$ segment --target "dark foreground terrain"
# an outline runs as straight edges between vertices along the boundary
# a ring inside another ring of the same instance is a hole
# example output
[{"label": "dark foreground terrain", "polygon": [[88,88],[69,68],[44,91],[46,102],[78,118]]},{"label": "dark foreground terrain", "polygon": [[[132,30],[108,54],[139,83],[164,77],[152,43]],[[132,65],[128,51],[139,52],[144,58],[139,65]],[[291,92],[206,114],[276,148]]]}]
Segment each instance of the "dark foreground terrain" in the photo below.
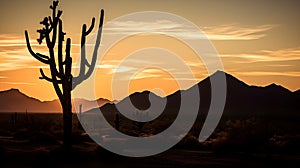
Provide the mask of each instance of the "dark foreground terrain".
[{"label": "dark foreground terrain", "polygon": [[173,149],[155,156],[143,158],[133,158],[118,156],[102,150],[100,149],[93,150],[89,148],[96,147],[95,143],[92,145],[88,145],[76,146],[77,148],[81,148],[80,151],[76,151],[71,154],[63,154],[63,152],[53,151],[54,147],[50,147],[51,149],[47,150],[46,147],[40,147],[32,150],[25,147],[18,150],[8,152],[2,159],[1,167],[79,167],[137,167],[157,167],[161,168],[170,167],[250,167],[299,167],[300,163],[300,156],[288,155],[271,155],[255,154],[249,155],[243,154],[225,155],[216,154],[210,151],[176,149]]},{"label": "dark foreground terrain", "polygon": [[[252,118],[241,120],[230,120],[223,118],[214,134],[205,143],[198,143],[196,134],[193,130],[177,145],[171,149],[158,155],[144,158],[133,158],[116,155],[103,149],[97,144],[92,141],[80,127],[76,116],[74,115],[73,151],[67,153],[61,148],[62,140],[62,119],[60,114],[36,114],[16,113],[0,113],[0,167],[103,167],[300,167],[300,160],[298,127],[291,127],[289,132],[282,133],[282,129],[286,130],[293,125],[291,121],[287,127],[278,130],[271,127],[276,125]],[[137,136],[149,134],[148,128],[156,126],[160,127],[159,122],[154,122],[153,125],[138,126],[129,124],[120,128],[124,132]]]}]

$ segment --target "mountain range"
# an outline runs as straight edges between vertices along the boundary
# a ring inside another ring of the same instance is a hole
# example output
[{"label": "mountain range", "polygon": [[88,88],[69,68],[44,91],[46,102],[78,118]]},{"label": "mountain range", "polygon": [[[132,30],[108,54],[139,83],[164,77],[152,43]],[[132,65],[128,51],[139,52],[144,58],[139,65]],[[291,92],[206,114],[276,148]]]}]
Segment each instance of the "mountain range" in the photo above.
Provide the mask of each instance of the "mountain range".
[{"label": "mountain range", "polygon": [[[51,101],[41,101],[38,99],[31,97],[28,96],[17,89],[9,89],[11,90],[0,91],[0,112],[26,112],[24,111],[39,113],[54,113],[61,112],[61,106],[59,100],[56,99]],[[73,100],[73,111],[75,111],[74,106],[74,101],[76,101],[76,104],[82,104],[82,110],[85,111],[93,108],[100,107],[105,104],[108,103],[112,103],[112,102],[106,99],[100,98],[97,101],[98,105],[95,105],[92,101],[84,99],[77,99]]]},{"label": "mountain range", "polygon": [[[160,97],[149,91],[139,92],[134,93],[115,104],[106,104],[99,109],[104,113],[115,112],[119,112],[120,107],[126,111],[135,110],[133,109],[146,110],[151,106],[149,99],[150,97],[152,102],[157,102],[166,101],[166,105],[162,114],[177,114],[180,107],[182,93],[188,95],[193,93],[196,87],[198,87],[200,98],[200,102],[198,114],[207,115],[211,101],[211,87],[210,78],[214,78],[217,79],[225,75],[227,88],[225,107],[223,115],[238,116],[246,117],[257,116],[300,116],[300,100],[300,90],[293,92],[279,85],[274,84],[274,83],[264,87],[254,86],[247,85],[247,84],[231,75],[222,71],[218,71],[186,90],[179,90],[172,94],[165,97]],[[132,109],[131,103],[136,107]],[[95,111],[95,109],[90,111],[91,112]]]},{"label": "mountain range", "polygon": [[[211,94],[211,87],[210,78],[217,78],[222,76],[220,75],[225,75],[227,88],[226,100],[224,113],[228,115],[242,115],[246,116],[254,114],[259,115],[271,114],[274,115],[299,115],[300,113],[299,109],[300,90],[293,92],[279,85],[273,84],[264,87],[254,86],[250,86],[229,74],[222,71],[218,71],[188,89],[183,91],[179,90],[163,98],[156,95],[149,91],[137,92],[130,95],[119,102],[112,102],[106,99],[99,98],[97,101],[102,112],[114,112],[118,111],[117,106],[121,106],[130,111],[132,108],[129,103],[131,102],[138,109],[144,110],[150,107],[149,95],[154,102],[166,101],[165,113],[176,113],[180,107],[181,97],[181,93],[190,94],[194,91],[195,87],[198,87],[200,96],[200,101],[199,112],[206,114],[210,106]],[[26,111],[33,112],[60,112],[61,108],[58,100],[48,101],[41,101],[35,98],[30,97],[22,93],[17,88],[0,92],[0,112],[22,112]],[[88,100],[82,99],[78,99],[75,101],[80,101],[83,106],[83,111],[86,111],[90,109],[97,108]]]}]

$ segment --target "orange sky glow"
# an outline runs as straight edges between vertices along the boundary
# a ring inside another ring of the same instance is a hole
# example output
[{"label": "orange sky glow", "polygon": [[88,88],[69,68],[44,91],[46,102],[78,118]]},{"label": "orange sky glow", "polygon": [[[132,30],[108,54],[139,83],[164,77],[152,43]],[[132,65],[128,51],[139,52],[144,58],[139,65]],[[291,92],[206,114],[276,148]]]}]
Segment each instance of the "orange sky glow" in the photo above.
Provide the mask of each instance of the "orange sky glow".
[{"label": "orange sky glow", "polygon": [[[299,7],[300,2],[296,0],[276,1],[265,0],[243,1],[236,0],[222,1],[213,1],[192,0],[188,1],[172,0],[159,1],[133,0],[124,1],[120,0],[88,0],[84,1],[62,0],[59,7],[63,12],[64,30],[72,40],[72,55],[75,66],[80,50],[80,38],[81,26],[85,23],[89,25],[92,17],[95,17],[98,25],[99,12],[102,7],[105,11],[105,24],[116,18],[135,12],[148,11],[158,11],[172,13],[187,19],[195,24],[205,33],[217,50],[224,66],[224,71],[229,73],[250,85],[264,86],[274,83],[281,85],[292,91],[300,89],[300,23],[298,19],[300,15]],[[161,35],[143,35],[129,36],[110,48],[101,62],[99,60],[94,75],[96,86],[95,91],[96,97],[120,100],[129,94],[137,91],[150,90],[162,96],[170,94],[179,89],[178,83],[172,76],[170,72],[180,74],[180,79],[184,84],[183,89],[186,89],[205,78],[209,75],[203,63],[192,49],[182,42],[169,36]],[[27,50],[23,31],[28,30],[34,51],[47,54],[45,43],[38,45],[37,41],[38,35],[35,31],[40,27],[39,23],[42,18],[51,14],[49,7],[51,0],[44,1],[34,0],[23,1],[19,0],[0,1],[1,24],[0,29],[0,90],[6,90],[12,88],[17,88],[28,95],[43,100],[51,100],[57,97],[50,83],[39,79],[39,68],[43,68],[48,74],[48,67],[34,59]],[[156,67],[148,67],[141,71],[135,72],[138,64],[143,64],[143,60],[133,59],[126,64],[122,68],[118,67],[122,60],[136,51],[141,51],[135,55],[142,54],[147,55],[156,54],[161,56],[163,62],[165,51],[160,49],[158,53],[148,53],[140,50],[146,48],[162,48],[179,56],[190,69],[195,77],[195,81],[186,78],[182,69],[176,68],[162,70]],[[112,79],[117,72],[125,78],[134,71],[135,73],[128,85],[129,89],[124,92],[125,86],[120,87],[117,95],[112,96],[112,82],[117,82],[122,85],[123,79]],[[163,20],[158,20],[155,28],[166,25],[170,26],[174,23]],[[133,23],[141,28],[149,26],[145,23]],[[118,28],[126,29],[126,25]],[[125,23],[117,23],[121,26]],[[76,66],[72,71],[76,72]]]}]

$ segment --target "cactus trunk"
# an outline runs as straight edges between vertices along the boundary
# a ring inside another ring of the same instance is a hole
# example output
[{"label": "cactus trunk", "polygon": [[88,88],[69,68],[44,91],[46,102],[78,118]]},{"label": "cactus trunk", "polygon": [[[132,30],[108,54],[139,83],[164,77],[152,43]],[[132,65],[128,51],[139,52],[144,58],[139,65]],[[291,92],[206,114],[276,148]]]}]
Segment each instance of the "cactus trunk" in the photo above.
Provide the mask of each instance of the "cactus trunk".
[{"label": "cactus trunk", "polygon": [[67,99],[67,96],[66,99],[65,104],[62,105],[63,113],[63,127],[64,131],[63,144],[66,149],[67,149],[71,148],[72,144],[72,112],[71,99],[71,94],[68,95],[70,95]]}]

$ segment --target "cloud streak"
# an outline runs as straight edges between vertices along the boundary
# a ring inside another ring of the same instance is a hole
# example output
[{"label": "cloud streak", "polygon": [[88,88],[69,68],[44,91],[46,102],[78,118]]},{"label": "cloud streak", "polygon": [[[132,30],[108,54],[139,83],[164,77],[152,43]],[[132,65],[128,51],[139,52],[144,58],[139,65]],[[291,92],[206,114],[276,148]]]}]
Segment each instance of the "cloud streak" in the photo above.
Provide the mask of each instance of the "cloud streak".
[{"label": "cloud streak", "polygon": [[248,76],[283,76],[287,77],[300,78],[300,71],[299,67],[300,59],[300,46],[295,48],[289,48],[277,50],[263,50],[252,53],[236,54],[226,54],[220,55],[224,61],[225,67],[227,71],[232,72],[239,75]]},{"label": "cloud streak", "polygon": [[290,73],[290,71],[284,72],[265,72],[257,71],[253,71],[251,72],[236,72],[240,75],[251,76],[283,76],[296,77],[300,77],[300,72],[295,72],[291,71]]},{"label": "cloud streak", "polygon": [[254,40],[262,38],[266,36],[267,34],[265,33],[269,30],[270,30],[276,26],[274,25],[263,25],[251,27],[242,27],[236,24],[230,24],[228,25],[222,25],[210,27],[202,27],[202,30],[205,32],[209,39],[214,40]]},{"label": "cloud streak", "polygon": [[[203,74],[207,75],[207,73],[206,72],[200,73],[201,69],[197,68],[198,71],[194,71],[195,78],[188,78],[191,77],[191,72],[186,72],[181,70],[181,69],[174,67],[170,67],[166,69],[162,67],[160,62],[154,63],[150,67],[145,67],[145,69],[140,69],[140,65],[144,65],[146,60],[131,59],[127,59],[125,64],[119,66],[119,64],[123,61],[119,60],[106,60],[101,63],[102,64],[97,66],[97,68],[104,69],[104,70],[108,75],[112,75],[118,73],[122,77],[116,80],[133,80],[151,78],[159,78],[167,80],[175,80],[192,81],[202,79],[197,77],[199,76],[203,77]],[[201,63],[190,62],[186,62],[188,67],[194,68],[194,66],[199,66]],[[176,80],[175,77],[170,77],[170,75],[177,75]]]},{"label": "cloud streak", "polygon": [[[211,40],[254,40],[262,38],[266,36],[266,32],[277,26],[273,25],[264,25],[243,27],[237,24],[220,25],[208,27],[203,27],[198,29],[194,27],[177,22],[168,20],[158,20],[154,22],[145,21],[141,22],[142,21],[117,21],[111,22],[108,27],[106,27],[105,33],[116,35],[118,34],[127,35],[148,33],[152,34],[153,33],[171,35],[179,37],[186,39],[205,39],[207,38]],[[206,36],[201,33],[199,30],[200,29],[206,34]]]},{"label": "cloud streak", "polygon": [[[11,34],[0,34],[0,47],[11,47],[22,46],[26,46],[25,38],[22,36]],[[37,46],[38,44],[36,40],[30,40],[30,42],[32,45],[33,46]]]},{"label": "cloud streak", "polygon": [[18,85],[37,85],[35,83],[21,82],[0,82],[0,83],[5,84]]},{"label": "cloud streak", "polygon": [[[106,27],[105,32],[112,35],[117,34],[147,33],[155,33],[171,35],[187,39],[195,39],[208,38],[212,40],[252,40],[261,38],[266,36],[266,32],[275,26],[269,25],[264,25],[253,27],[242,27],[236,24],[214,26],[212,27],[203,27],[202,30],[206,33],[207,37],[205,36],[194,27],[188,26],[182,23],[177,22],[168,20],[158,20],[154,22],[145,21],[141,22],[133,21],[115,21],[111,23],[109,27]],[[37,60],[35,60],[28,54],[24,37],[12,34],[2,34],[0,37],[0,70],[7,70],[18,69],[30,66],[35,66],[40,64],[33,62]],[[260,55],[245,55],[242,57],[246,57],[249,59],[256,59],[265,60],[270,59],[265,55],[268,54],[270,58],[270,56],[278,55],[284,53],[276,53],[269,51],[263,51],[264,53]],[[34,49],[38,49],[46,54],[48,50],[44,47],[39,45],[38,44],[35,39],[30,41]],[[282,51],[289,54],[299,55],[299,53],[288,53],[292,51]],[[79,44],[73,44],[74,47],[79,47]],[[127,69],[123,67],[122,71]]]},{"label": "cloud streak", "polygon": [[[224,54],[220,55],[223,61],[225,66],[225,70],[236,73],[236,74],[254,76],[278,76],[299,77],[300,75],[299,63],[300,61],[300,47],[295,48],[291,48],[276,50],[261,50],[253,53],[231,54]],[[118,66],[121,62],[121,60],[108,60],[103,62],[103,65],[98,66],[98,68],[105,68],[109,74],[118,73],[122,73],[125,78],[130,78],[128,74],[136,73],[139,70],[138,65],[145,64],[144,60],[138,60],[134,59],[132,60],[127,60],[126,64],[119,67]],[[146,69],[131,79],[140,79],[147,78],[160,77],[169,80],[174,79],[167,76],[163,75],[163,71],[155,69]],[[196,80],[200,80],[204,77],[203,74],[207,74],[204,67],[204,64],[201,62],[185,61],[186,65],[193,69]],[[175,80],[186,80],[184,81],[195,80],[186,77],[189,73],[180,70],[172,68],[166,69],[164,71],[174,74],[178,75],[180,77]],[[159,67],[162,65],[158,62],[157,64],[153,63],[155,67]]]},{"label": "cloud streak", "polygon": [[291,48],[276,50],[262,50],[254,53],[236,54],[221,54],[220,56],[224,58],[241,58],[246,60],[249,62],[270,62],[287,61],[291,61],[300,60],[300,47],[296,47],[298,48]]},{"label": "cloud streak", "polygon": [[[26,43],[24,37],[15,35],[13,34],[4,34],[0,35],[0,71],[15,70],[15,69],[28,68],[40,68],[42,64],[30,55],[27,49]],[[46,45],[40,45],[35,41],[37,40],[30,40],[31,44],[32,47],[34,51],[47,55],[48,51],[47,47],[44,46]],[[78,51],[76,52],[72,52],[73,57],[74,61],[79,54]],[[77,49],[78,48],[77,44],[74,44],[74,48],[73,51]]]}]

